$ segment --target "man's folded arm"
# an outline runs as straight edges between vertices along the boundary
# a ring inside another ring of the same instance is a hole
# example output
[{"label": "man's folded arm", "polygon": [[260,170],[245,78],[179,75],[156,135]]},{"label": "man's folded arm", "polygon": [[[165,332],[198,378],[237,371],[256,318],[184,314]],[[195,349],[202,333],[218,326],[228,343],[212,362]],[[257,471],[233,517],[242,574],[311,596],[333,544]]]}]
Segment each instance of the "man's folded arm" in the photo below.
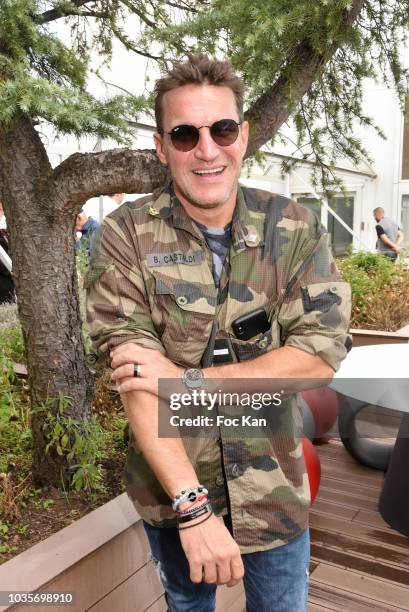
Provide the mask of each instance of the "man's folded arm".
[{"label": "man's folded arm", "polygon": [[[131,259],[132,245],[123,230],[104,224],[99,231],[86,280],[87,296],[87,320],[92,341],[92,351],[100,365],[110,366],[109,352],[122,344],[133,343],[140,347],[157,350],[165,355],[165,350],[159,338],[152,321],[142,273],[135,257]],[[184,486],[193,486],[198,483],[194,469],[188,458],[180,439],[159,439],[157,426],[158,410],[157,396],[140,390],[121,395],[132,431],[138,445],[167,493],[172,496]]]}]

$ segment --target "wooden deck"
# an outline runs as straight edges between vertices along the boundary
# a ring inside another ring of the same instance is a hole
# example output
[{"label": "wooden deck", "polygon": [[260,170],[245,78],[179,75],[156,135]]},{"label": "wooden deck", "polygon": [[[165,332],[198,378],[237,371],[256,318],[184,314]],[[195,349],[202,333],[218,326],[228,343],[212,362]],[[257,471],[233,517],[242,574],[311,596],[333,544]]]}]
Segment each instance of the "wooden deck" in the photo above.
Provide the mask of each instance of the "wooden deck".
[{"label": "wooden deck", "polygon": [[[383,480],[383,473],[360,465],[347,453],[340,440],[335,438],[317,447],[321,459],[322,475],[319,493],[310,516],[311,540],[311,554],[309,604],[308,612],[388,612],[409,611],[409,539],[388,527],[377,511],[377,503]],[[233,589],[219,588],[217,596],[217,612],[245,612],[244,587],[240,584]],[[162,596],[148,612],[166,612],[166,606]]]},{"label": "wooden deck", "polygon": [[309,612],[341,611],[346,612],[395,612],[409,609],[409,539],[388,527],[377,512],[377,503],[383,479],[383,473],[360,465],[345,451],[340,440],[332,439],[327,443],[317,447],[321,459],[322,475],[319,493],[310,516],[312,557],[310,581]]}]

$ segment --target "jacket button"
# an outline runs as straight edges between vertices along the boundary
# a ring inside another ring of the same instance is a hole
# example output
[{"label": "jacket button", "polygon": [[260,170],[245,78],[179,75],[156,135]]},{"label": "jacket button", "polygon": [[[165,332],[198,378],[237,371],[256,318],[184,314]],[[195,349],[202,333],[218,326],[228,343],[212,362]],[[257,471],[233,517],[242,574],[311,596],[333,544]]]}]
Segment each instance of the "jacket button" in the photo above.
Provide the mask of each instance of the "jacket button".
[{"label": "jacket button", "polygon": [[183,306],[187,304],[188,302],[188,300],[186,296],[178,296],[176,300],[176,301],[179,306]]},{"label": "jacket button", "polygon": [[231,472],[234,477],[238,477],[240,474],[240,470],[238,465],[236,464],[234,464],[231,469]]},{"label": "jacket button", "polygon": [[337,293],[337,288],[338,287],[334,286],[332,287],[331,287],[329,291],[332,293]]},{"label": "jacket button", "polygon": [[222,486],[224,483],[224,478],[222,476],[218,476],[216,479],[216,486]]},{"label": "jacket button", "polygon": [[267,337],[263,337],[258,343],[258,347],[264,349],[262,348],[266,348],[268,345],[268,341]]}]

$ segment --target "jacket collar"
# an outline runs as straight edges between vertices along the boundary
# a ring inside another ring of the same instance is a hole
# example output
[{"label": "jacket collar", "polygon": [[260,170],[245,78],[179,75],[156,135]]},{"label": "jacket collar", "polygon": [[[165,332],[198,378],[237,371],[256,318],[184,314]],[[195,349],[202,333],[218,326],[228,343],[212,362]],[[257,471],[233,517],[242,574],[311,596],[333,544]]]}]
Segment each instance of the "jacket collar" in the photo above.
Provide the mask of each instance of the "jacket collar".
[{"label": "jacket collar", "polygon": [[[242,252],[247,247],[256,247],[261,246],[263,242],[262,238],[264,234],[264,219],[252,218],[246,203],[245,195],[245,191],[239,183],[238,189],[237,200],[232,219],[232,244],[233,248],[236,253]],[[170,184],[162,191],[154,195],[153,201],[148,210],[148,215],[163,219],[170,219],[174,227],[180,229],[187,231],[199,239],[203,237],[198,227],[186,213],[185,210],[174,192],[172,184]]]}]

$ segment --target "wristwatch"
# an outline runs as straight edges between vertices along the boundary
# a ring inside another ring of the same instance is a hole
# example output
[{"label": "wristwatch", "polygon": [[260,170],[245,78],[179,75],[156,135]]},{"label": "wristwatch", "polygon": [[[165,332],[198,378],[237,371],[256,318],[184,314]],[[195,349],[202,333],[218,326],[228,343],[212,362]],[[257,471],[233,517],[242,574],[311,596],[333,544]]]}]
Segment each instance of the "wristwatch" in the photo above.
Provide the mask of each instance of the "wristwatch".
[{"label": "wristwatch", "polygon": [[189,368],[183,372],[181,377],[183,382],[187,387],[189,389],[199,389],[203,386],[204,380],[204,376],[202,370],[195,368]]}]

